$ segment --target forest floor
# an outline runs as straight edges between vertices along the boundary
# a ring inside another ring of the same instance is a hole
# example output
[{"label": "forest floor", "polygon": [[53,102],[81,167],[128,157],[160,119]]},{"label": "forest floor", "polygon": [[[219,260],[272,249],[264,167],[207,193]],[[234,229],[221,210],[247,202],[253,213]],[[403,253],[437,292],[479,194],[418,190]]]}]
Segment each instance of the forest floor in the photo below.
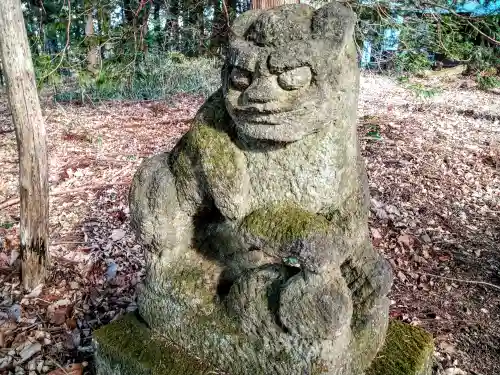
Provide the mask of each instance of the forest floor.
[{"label": "forest floor", "polygon": [[[359,133],[369,175],[372,209],[370,224],[374,246],[388,259],[394,270],[395,280],[391,295],[391,316],[423,327],[434,334],[436,347],[437,374],[500,375],[500,109],[500,94],[478,91],[463,79],[444,81],[413,81],[400,84],[386,77],[364,75],[361,84]],[[189,128],[189,122],[203,101],[200,97],[179,96],[167,102],[111,102],[89,105],[43,103],[43,110],[46,121],[50,172],[50,249],[52,265],[47,283],[26,296],[20,293],[18,235],[19,207],[16,202],[18,188],[17,149],[6,99],[3,93],[0,101],[0,374],[91,374],[92,331],[129,311],[136,310],[135,291],[144,273],[144,258],[129,227],[127,193],[132,176],[143,158],[170,149]]]}]

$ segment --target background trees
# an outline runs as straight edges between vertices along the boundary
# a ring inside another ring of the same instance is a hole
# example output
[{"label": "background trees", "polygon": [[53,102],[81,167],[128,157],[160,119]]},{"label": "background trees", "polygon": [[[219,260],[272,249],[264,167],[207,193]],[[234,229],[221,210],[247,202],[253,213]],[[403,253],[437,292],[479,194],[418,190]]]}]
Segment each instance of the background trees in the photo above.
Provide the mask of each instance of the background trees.
[{"label": "background trees", "polygon": [[[190,76],[184,81],[189,83],[183,91],[189,91],[192,84],[202,84],[186,59],[201,58],[206,72],[215,72],[218,68],[229,25],[234,18],[248,9],[273,7],[283,3],[306,2],[319,6],[325,0],[22,0],[24,13],[38,84],[55,88],[58,100],[90,100],[114,98],[149,99],[163,97],[166,84],[177,74]],[[500,64],[500,0],[480,0],[485,11],[479,16],[465,10],[458,5],[471,2],[442,0],[427,2],[412,0],[390,2],[383,0],[364,1],[348,0],[347,5],[355,9],[359,16],[357,37],[360,56],[365,52],[367,40],[371,51],[370,67],[414,72],[432,66],[434,58],[468,62],[474,73],[482,76],[495,76],[494,71]],[[387,33],[398,36],[397,46],[386,51]],[[61,87],[62,82],[69,82],[74,84],[74,91],[67,91],[68,86]]]}]

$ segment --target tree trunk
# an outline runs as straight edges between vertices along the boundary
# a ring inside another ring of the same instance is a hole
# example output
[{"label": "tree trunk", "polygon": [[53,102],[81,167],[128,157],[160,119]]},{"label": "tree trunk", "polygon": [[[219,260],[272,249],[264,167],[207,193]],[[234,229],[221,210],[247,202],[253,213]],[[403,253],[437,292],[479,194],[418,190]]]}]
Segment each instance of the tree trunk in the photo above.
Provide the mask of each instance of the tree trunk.
[{"label": "tree trunk", "polygon": [[212,22],[212,26],[210,42],[210,50],[211,54],[215,55],[219,54],[221,46],[226,43],[227,35],[227,20],[224,11],[225,4],[221,4],[221,2],[225,2],[227,0],[211,0],[212,4],[214,8],[214,14]]},{"label": "tree trunk", "polygon": [[163,39],[161,30],[160,17],[160,3],[154,3],[153,17],[154,23],[154,28],[155,40],[158,46],[158,50],[161,50],[163,46]]},{"label": "tree trunk", "polygon": [[86,38],[88,42],[87,63],[87,70],[93,73],[97,72],[99,53],[98,47],[95,45],[96,43],[94,36],[94,29],[93,6],[85,10],[88,12],[86,21],[85,34]]},{"label": "tree trunk", "polygon": [[22,284],[26,291],[31,290],[44,281],[46,271],[46,267],[49,262],[48,241],[48,182],[46,137],[45,128],[38,97],[32,60],[27,37],[20,0],[0,0],[0,56],[2,61],[7,84],[8,96],[15,128],[19,155],[20,171],[19,179],[20,191],[20,251],[22,262]]},{"label": "tree trunk", "polygon": [[149,18],[151,7],[149,3],[144,6],[144,7],[140,13],[141,13],[140,22],[140,46],[145,56],[147,55],[149,47],[148,41],[147,39],[148,35],[147,35],[149,30],[148,27]]}]

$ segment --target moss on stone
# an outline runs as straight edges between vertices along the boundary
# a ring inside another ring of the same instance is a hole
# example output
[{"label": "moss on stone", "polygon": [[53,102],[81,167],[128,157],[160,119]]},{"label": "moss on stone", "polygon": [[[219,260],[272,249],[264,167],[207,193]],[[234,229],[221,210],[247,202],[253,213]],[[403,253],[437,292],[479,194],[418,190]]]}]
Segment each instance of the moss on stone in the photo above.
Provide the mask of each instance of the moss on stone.
[{"label": "moss on stone", "polygon": [[432,335],[420,328],[394,320],[390,322],[385,342],[383,347],[365,375],[430,375],[432,370],[432,358],[434,349],[434,345]]},{"label": "moss on stone", "polygon": [[179,150],[175,155],[175,159],[172,166],[173,166],[172,170],[177,179],[179,179],[182,181],[187,181],[194,177],[193,169],[191,164],[191,160],[188,154],[183,150]]},{"label": "moss on stone", "polygon": [[217,186],[226,191],[232,191],[240,181],[238,177],[239,167],[238,160],[243,155],[238,155],[238,151],[236,147],[232,142],[228,134],[215,128],[205,123],[196,123],[192,129],[185,135],[182,141],[174,152],[172,163],[172,170],[179,182],[187,182],[196,178],[195,173],[200,173],[199,167],[209,183],[209,186]]},{"label": "moss on stone", "polygon": [[305,210],[293,204],[286,203],[259,209],[254,211],[244,219],[241,225],[241,229],[248,232],[253,235],[264,239],[278,245],[290,242],[297,239],[304,238],[317,234],[327,234],[329,227],[329,222],[322,216]]},{"label": "moss on stone", "polygon": [[236,178],[238,167],[236,164],[236,150],[228,134],[205,124],[198,124],[193,130],[193,140],[197,149],[201,151],[200,155],[204,170],[208,178],[216,180],[220,178],[231,180]]},{"label": "moss on stone", "polygon": [[202,375],[210,372],[210,366],[191,356],[182,350],[153,335],[151,331],[142,323],[138,319],[135,314],[129,314],[123,318],[101,328],[93,333],[97,347],[98,364],[102,368],[97,370],[99,375],[104,375],[104,369],[119,369],[118,373],[125,375],[149,374],[154,375]]},{"label": "moss on stone", "polygon": [[174,175],[181,180],[189,180],[195,177],[195,170],[200,161],[204,172],[211,183],[215,182],[223,186],[230,185],[237,178],[238,166],[236,162],[237,158],[237,150],[226,130],[229,119],[224,103],[222,93],[218,91],[210,97],[200,109],[195,118],[191,130],[186,134],[175,148],[172,163]]}]

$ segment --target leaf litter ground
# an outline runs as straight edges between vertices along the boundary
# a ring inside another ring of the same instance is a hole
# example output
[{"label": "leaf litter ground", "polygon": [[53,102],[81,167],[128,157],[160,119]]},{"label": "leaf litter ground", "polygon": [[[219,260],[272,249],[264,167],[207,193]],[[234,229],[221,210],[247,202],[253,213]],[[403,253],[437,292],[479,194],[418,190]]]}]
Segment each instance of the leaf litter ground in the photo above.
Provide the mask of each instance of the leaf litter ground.
[{"label": "leaf litter ground", "polygon": [[[419,81],[401,86],[390,78],[365,74],[362,78],[359,118],[359,133],[369,175],[372,212],[370,226],[374,245],[389,261],[396,276],[391,296],[391,317],[424,327],[433,333],[436,343],[437,373],[449,375],[466,373],[487,375],[500,373],[500,176],[500,96],[470,88],[466,81]],[[19,208],[15,203],[18,188],[17,149],[4,93],[0,98],[0,250],[0,374],[91,374],[92,331],[136,308],[136,289],[144,274],[144,257],[130,229],[127,195],[132,176],[143,158],[170,149],[189,128],[191,119],[203,101],[201,97],[179,96],[168,102],[110,102],[93,105],[63,105],[46,102],[43,106],[47,130],[50,176],[50,249],[52,261],[50,277],[46,284],[27,295],[21,293],[19,280],[18,237]]]}]

